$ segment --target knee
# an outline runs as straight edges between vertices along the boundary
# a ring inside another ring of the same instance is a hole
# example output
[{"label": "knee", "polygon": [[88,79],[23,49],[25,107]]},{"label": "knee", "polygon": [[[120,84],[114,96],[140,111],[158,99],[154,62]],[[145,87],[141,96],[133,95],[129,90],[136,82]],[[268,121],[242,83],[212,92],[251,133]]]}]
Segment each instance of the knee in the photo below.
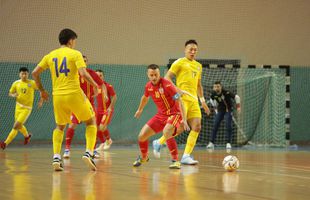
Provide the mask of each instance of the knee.
[{"label": "knee", "polygon": [[200,132],[201,130],[201,123],[199,123],[195,124],[192,128],[192,130],[196,132]]},{"label": "knee", "polygon": [[13,125],[13,129],[21,129],[22,128],[22,124],[19,122],[15,122],[14,127]]}]

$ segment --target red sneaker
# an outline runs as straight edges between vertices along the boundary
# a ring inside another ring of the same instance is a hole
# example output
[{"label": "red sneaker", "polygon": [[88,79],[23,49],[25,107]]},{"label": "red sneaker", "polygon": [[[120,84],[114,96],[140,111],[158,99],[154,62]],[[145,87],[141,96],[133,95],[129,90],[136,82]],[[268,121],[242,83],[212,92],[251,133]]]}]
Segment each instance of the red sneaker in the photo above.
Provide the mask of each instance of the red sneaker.
[{"label": "red sneaker", "polygon": [[0,147],[4,150],[6,147],[6,143],[1,141],[0,142]]},{"label": "red sneaker", "polygon": [[28,144],[30,140],[32,135],[30,133],[27,138],[26,136],[24,139],[24,145]]}]

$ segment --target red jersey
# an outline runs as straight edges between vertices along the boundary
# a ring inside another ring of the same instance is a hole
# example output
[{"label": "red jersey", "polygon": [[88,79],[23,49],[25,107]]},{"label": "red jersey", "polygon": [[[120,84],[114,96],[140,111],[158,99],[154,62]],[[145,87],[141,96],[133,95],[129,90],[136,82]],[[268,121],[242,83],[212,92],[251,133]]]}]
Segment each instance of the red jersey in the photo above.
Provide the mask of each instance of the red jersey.
[{"label": "red jersey", "polygon": [[105,84],[107,92],[107,95],[108,99],[106,100],[104,96],[104,93],[100,90],[97,97],[97,113],[102,113],[106,112],[111,103],[111,97],[116,95],[116,94],[112,85],[104,81],[102,82]]},{"label": "red jersey", "polygon": [[[89,100],[92,105],[94,104],[94,97],[93,99],[94,93],[93,86],[91,86],[88,82],[84,80],[82,76],[79,77],[80,81],[80,86],[83,91]],[[97,85],[101,87],[103,85],[103,81],[101,79],[94,70],[86,68],[87,71],[93,79],[97,84]]]},{"label": "red jersey", "polygon": [[179,94],[177,93],[176,89],[173,84],[169,81],[161,77],[157,85],[152,85],[151,81],[146,84],[145,89],[144,95],[147,97],[151,96],[157,108],[158,112],[158,114],[169,115],[175,114],[179,114],[180,112],[179,104],[177,103],[175,99],[179,98]]}]

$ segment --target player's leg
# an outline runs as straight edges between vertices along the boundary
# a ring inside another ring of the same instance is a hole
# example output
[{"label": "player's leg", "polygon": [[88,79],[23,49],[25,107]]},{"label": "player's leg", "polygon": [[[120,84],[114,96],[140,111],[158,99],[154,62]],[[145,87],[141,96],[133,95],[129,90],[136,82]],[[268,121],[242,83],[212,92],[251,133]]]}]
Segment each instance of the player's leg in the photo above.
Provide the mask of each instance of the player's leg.
[{"label": "player's leg", "polygon": [[63,140],[64,134],[64,130],[67,124],[70,123],[70,116],[72,112],[71,113],[70,106],[70,95],[54,95],[53,98],[54,113],[56,125],[56,127],[53,131],[53,154],[54,152],[53,159],[53,167],[55,171],[63,171],[63,167],[61,157],[61,148]]},{"label": "player's leg", "polygon": [[142,163],[147,162],[149,161],[148,152],[148,145],[149,143],[148,138],[157,133],[147,124],[145,124],[141,130],[138,137],[138,141],[140,152],[141,154],[133,164],[134,167],[139,167]]},{"label": "player's leg", "polygon": [[207,148],[212,149],[214,148],[214,146],[216,139],[218,129],[222,120],[223,120],[224,116],[225,113],[223,112],[217,112],[214,118],[214,122],[212,131],[211,136],[211,140],[207,146]]},{"label": "player's leg", "polygon": [[104,147],[105,139],[104,134],[102,130],[100,130],[100,124],[102,119],[104,115],[104,113],[96,113],[96,117],[97,131],[97,141],[95,141],[99,143],[98,149],[97,147],[96,151],[102,151]]},{"label": "player's leg", "polygon": [[[172,158],[172,163],[169,167],[169,168],[174,169],[180,169],[181,167],[181,165],[179,161],[178,160],[178,153],[177,144],[173,136],[175,132],[178,125],[174,123],[170,123],[169,120],[165,127],[163,131],[164,137],[167,138],[168,138],[166,142]],[[175,120],[177,124],[177,119],[175,119]]]},{"label": "player's leg", "polygon": [[198,161],[194,160],[191,156],[191,154],[194,148],[201,129],[201,113],[200,108],[198,102],[190,102],[184,101],[184,104],[187,108],[187,118],[188,123],[191,128],[191,130],[188,136],[185,149],[180,163],[185,164],[193,165],[198,164]]},{"label": "player's leg", "polygon": [[69,158],[70,156],[70,152],[72,140],[74,136],[75,132],[75,130],[79,122],[74,115],[71,115],[71,122],[72,122],[69,126],[66,131],[65,150],[63,156],[63,158]]},{"label": "player's leg", "polygon": [[232,148],[231,146],[232,130],[232,112],[227,112],[225,113],[225,117],[226,133],[227,138],[226,145],[226,149],[230,149]]},{"label": "player's leg", "polygon": [[109,113],[108,112],[106,116],[107,116],[104,121],[102,121],[103,126],[104,128],[103,133],[105,137],[106,141],[104,144],[104,148],[102,149],[107,150],[111,147],[111,146],[113,142],[110,135],[110,130],[109,132],[108,126],[111,122],[113,115],[113,111]]},{"label": "player's leg", "polygon": [[82,158],[89,168],[94,171],[97,170],[96,166],[93,159],[94,148],[96,140],[97,130],[96,120],[95,117],[95,113],[91,104],[83,92],[82,94],[82,92],[72,96],[71,102],[75,102],[70,105],[71,109],[71,110],[75,115],[79,121],[81,121],[85,122],[86,126],[85,136],[86,138],[86,149],[85,153]]}]

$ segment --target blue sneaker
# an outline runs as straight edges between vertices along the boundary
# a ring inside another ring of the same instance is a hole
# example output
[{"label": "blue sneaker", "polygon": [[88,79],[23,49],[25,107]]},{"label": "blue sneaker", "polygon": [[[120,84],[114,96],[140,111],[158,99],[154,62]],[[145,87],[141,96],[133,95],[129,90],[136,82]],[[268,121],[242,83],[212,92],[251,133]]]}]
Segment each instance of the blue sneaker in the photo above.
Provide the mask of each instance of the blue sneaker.
[{"label": "blue sneaker", "polygon": [[160,150],[162,146],[163,145],[159,144],[159,140],[157,139],[158,140],[153,140],[152,145],[153,143],[153,153],[155,158],[160,158]]},{"label": "blue sneaker", "polygon": [[198,161],[193,159],[192,157],[188,155],[189,156],[184,156],[184,154],[181,160],[181,164],[188,165],[195,165],[199,163]]}]

